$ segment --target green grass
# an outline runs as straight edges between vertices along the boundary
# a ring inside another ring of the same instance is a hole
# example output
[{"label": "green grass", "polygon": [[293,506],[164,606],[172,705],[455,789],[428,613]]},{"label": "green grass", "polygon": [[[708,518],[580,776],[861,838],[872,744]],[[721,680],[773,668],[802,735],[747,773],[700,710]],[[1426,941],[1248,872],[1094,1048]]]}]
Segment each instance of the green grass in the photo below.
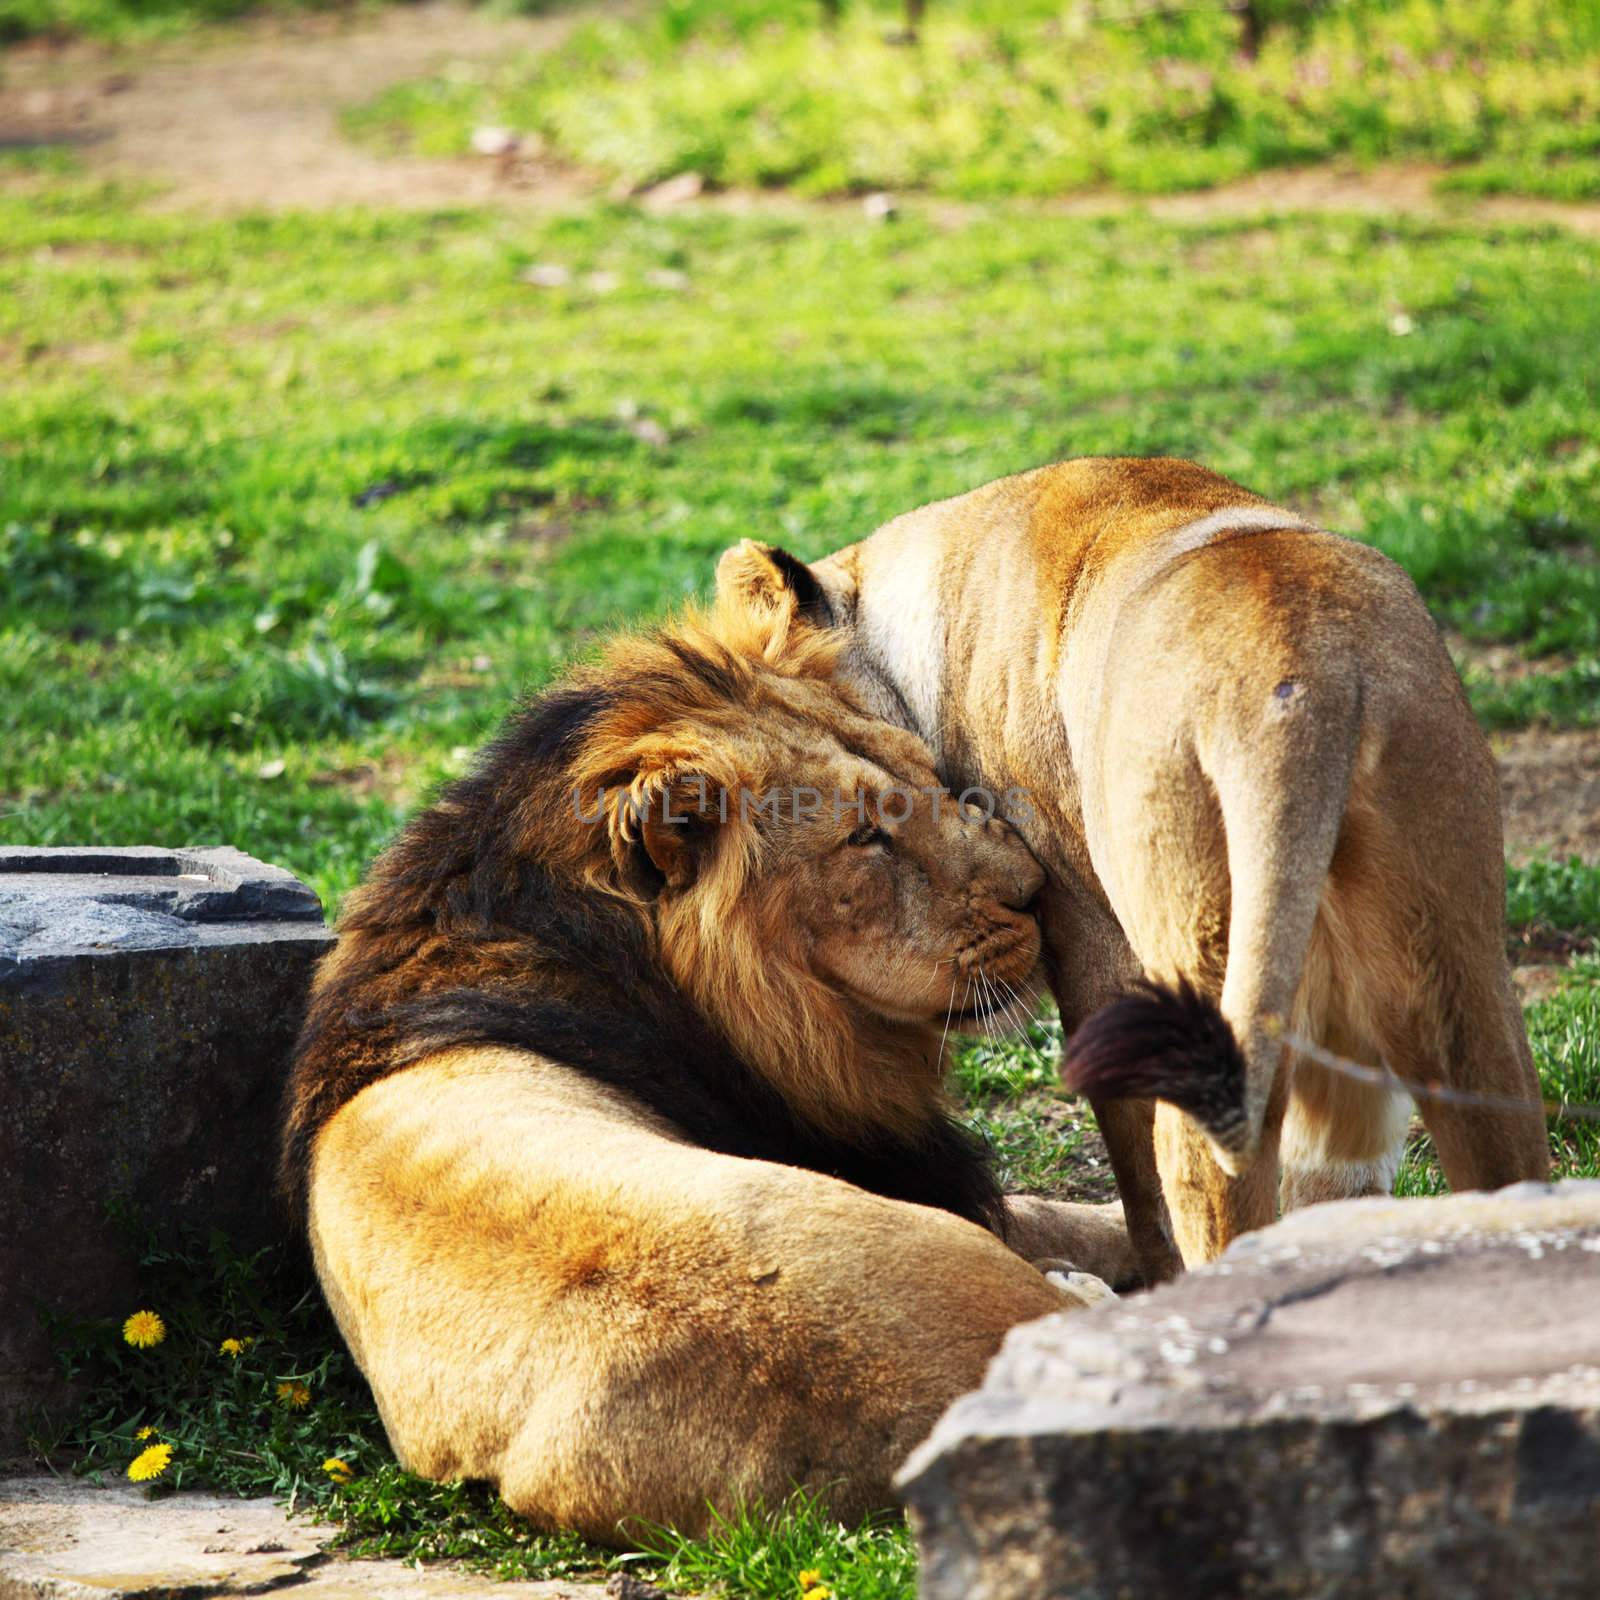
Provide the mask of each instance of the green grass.
[{"label": "green grass", "polygon": [[1592,727],[1600,724],[1600,657],[1590,656],[1545,672],[1536,672],[1504,682],[1481,670],[1469,668],[1464,677],[1474,711],[1485,727],[1500,728],[1542,724],[1555,727]]},{"label": "green grass", "polygon": [[[1577,1116],[1552,1116],[1549,1121],[1553,1174],[1557,1177],[1600,1178],[1600,1056],[1600,958],[1589,956],[1577,959],[1556,992],[1526,1008],[1528,1032],[1545,1099],[1552,1105],[1581,1108]],[[1447,1188],[1429,1138],[1418,1132],[1409,1143],[1394,1191],[1403,1196],[1447,1193]]]},{"label": "green grass", "polygon": [[954,1084],[967,1110],[968,1119],[990,1144],[1004,1189],[1098,1202],[1115,1198],[1115,1182],[1087,1105],[1061,1092],[1059,1066],[1064,1029],[1052,1004],[1018,1036],[961,1042],[954,1053]]},{"label": "green grass", "polygon": [[[623,206],[552,218],[508,213],[209,220],[160,214],[140,194],[46,169],[0,175],[0,488],[0,840],[234,843],[304,874],[335,903],[405,812],[460,765],[510,702],[610,629],[704,589],[721,547],[753,534],[816,556],[908,506],[1056,456],[1116,450],[1192,454],[1386,548],[1409,565],[1438,616],[1467,635],[1585,660],[1600,650],[1600,453],[1595,447],[1600,246],[1559,233],[1308,218],[1255,227],[1071,220],[1001,203],[952,219],[911,208],[895,227],[869,228],[851,214],[657,217]],[[263,1261],[248,1276],[206,1253],[152,1264],[148,1294],[174,1331],[141,1357],[104,1327],[65,1338],[103,1382],[61,1449],[116,1475],[148,1422],[174,1443],[184,1483],[284,1493],[337,1514],[358,1549],[464,1557],[499,1572],[559,1576],[610,1560],[569,1540],[539,1538],[479,1491],[412,1480],[389,1459],[368,1402],[303,1282]],[[910,1559],[903,1529],[843,1530],[799,1505],[768,1522],[751,1513],[692,1546],[640,1529],[642,1566],[689,1585],[724,1578],[736,1594],[792,1594],[797,1570],[817,1566],[848,1595],[910,1595]],[[1024,1043],[968,1047],[957,1076],[1011,1183],[1096,1194],[1081,1110],[1053,1095],[1057,1025],[1042,1021]],[[1529,1017],[1549,1092],[1600,1101],[1599,976],[1588,968]],[[1597,929],[1594,868],[1536,863],[1511,877],[1513,915],[1564,929]],[[1562,1126],[1563,1171],[1596,1172],[1595,1143]],[[568,267],[566,288],[522,281],[534,263]],[[338,1489],[321,1469],[328,1457],[351,1460],[355,1481]],[[284,1380],[313,1390],[304,1412],[277,1402]],[[235,1364],[216,1352],[232,1336],[258,1340]]]},{"label": "green grass", "polygon": [[656,1559],[658,1580],[675,1592],[726,1593],[755,1600],[801,1600],[803,1587],[812,1594],[825,1589],[836,1600],[916,1600],[916,1553],[907,1528],[897,1519],[881,1519],[850,1530],[829,1518],[811,1498],[797,1494],[774,1519],[757,1510],[718,1520],[705,1540],[687,1540],[667,1529],[647,1530],[640,1538],[646,1554]]},{"label": "green grass", "polygon": [[[1600,564],[1570,553],[1600,550],[1600,451],[1570,445],[1595,429],[1600,249],[1563,235],[1325,219],[1251,227],[1072,221],[1005,207],[950,227],[914,213],[887,230],[845,216],[656,218],[625,207],[556,218],[460,214],[206,221],[155,215],[129,193],[34,173],[0,195],[0,342],[19,377],[0,394],[0,761],[0,838],[38,842],[237,841],[300,872],[336,901],[409,805],[458,767],[509,702],[607,629],[706,587],[717,551],[746,534],[783,540],[814,556],[909,505],[1063,454],[1118,450],[1191,454],[1377,543],[1408,565],[1438,615],[1470,635],[1579,654],[1600,649]],[[572,285],[546,290],[521,281],[531,263],[568,266]],[[687,290],[655,287],[660,270],[686,273]]]},{"label": "green grass", "polygon": [[1276,166],[1327,160],[1419,159],[1451,164],[1455,187],[1576,198],[1600,195],[1600,12],[1591,0],[1473,0],[1344,0],[1263,7],[1280,18],[1255,61],[1241,59],[1239,16],[1220,3],[1166,7],[1064,7],[1055,0],[935,0],[917,46],[893,42],[898,6],[854,3],[836,32],[820,27],[814,0],[667,0],[633,18],[588,26],[557,54],[395,88],[350,117],[350,128],[369,139],[436,153],[464,150],[475,124],[511,124],[573,159],[643,185],[688,170],[724,185],[790,185],[812,194],[894,187],[958,196],[1047,195],[1106,183],[1138,194],[1203,187]]},{"label": "green grass", "polygon": [[1600,866],[1572,857],[1564,861],[1538,859],[1508,869],[1507,916],[1513,928],[1539,927],[1595,937],[1600,936]]}]

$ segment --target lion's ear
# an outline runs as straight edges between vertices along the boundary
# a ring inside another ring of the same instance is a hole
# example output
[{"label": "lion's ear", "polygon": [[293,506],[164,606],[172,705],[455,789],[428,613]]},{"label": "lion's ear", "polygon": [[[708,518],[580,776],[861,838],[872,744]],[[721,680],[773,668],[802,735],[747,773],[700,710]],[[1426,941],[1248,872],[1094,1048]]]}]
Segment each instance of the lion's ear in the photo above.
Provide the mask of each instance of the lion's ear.
[{"label": "lion's ear", "polygon": [[718,563],[716,583],[719,605],[736,605],[759,616],[784,623],[797,619],[820,628],[831,627],[835,621],[828,595],[810,568],[783,548],[746,539],[725,552]]},{"label": "lion's ear", "polygon": [[701,773],[660,772],[640,775],[628,791],[616,797],[612,811],[612,848],[614,861],[631,888],[650,899],[664,888],[685,889],[695,880],[716,843],[716,830],[726,819],[725,791]]}]

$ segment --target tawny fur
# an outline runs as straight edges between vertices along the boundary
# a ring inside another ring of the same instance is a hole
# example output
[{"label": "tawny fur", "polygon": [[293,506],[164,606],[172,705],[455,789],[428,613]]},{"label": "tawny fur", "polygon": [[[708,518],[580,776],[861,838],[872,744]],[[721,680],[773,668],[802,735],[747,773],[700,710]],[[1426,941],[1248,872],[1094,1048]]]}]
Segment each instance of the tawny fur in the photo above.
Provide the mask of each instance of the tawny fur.
[{"label": "tawny fur", "polygon": [[870,716],[831,682],[836,647],[759,621],[695,622],[627,641],[512,721],[472,773],[409,825],[349,901],[335,952],[322,964],[297,1058],[285,1128],[283,1183],[305,1220],[322,1285],[403,1462],[430,1477],[486,1479],[538,1523],[620,1540],[630,1518],[702,1529],[710,1508],[781,1499],[795,1484],[828,1494],[844,1516],[891,1503],[892,1472],[953,1397],[976,1385],[1008,1326],[1050,1310],[1094,1303],[1103,1285],[1056,1287],[1022,1253],[1122,1280],[1135,1268],[1119,1210],[1028,1201],[1003,1209],[982,1159],[950,1119],[941,1079],[944,1028],[984,981],[1028,989],[1040,952],[1031,902],[1043,875],[1020,839],[1002,824],[975,825],[925,796],[879,838],[828,804],[812,817],[744,815],[737,796],[804,787],[876,805],[886,789],[937,785],[921,741]]},{"label": "tawny fur", "polygon": [[1028,790],[1032,813],[1021,829],[1050,876],[1042,901],[1050,981],[1070,1030],[1142,976],[1169,985],[1188,980],[1219,1009],[1245,1058],[1243,1117],[1219,1140],[1169,1104],[1110,1100],[1096,1103],[1147,1277],[1212,1258],[1239,1232],[1270,1222],[1278,1205],[1374,1191],[1391,1183],[1405,1127],[1405,1102],[1285,1056],[1284,1028],[1402,1075],[1529,1101],[1529,1115],[1431,1102],[1422,1108],[1452,1187],[1488,1187],[1547,1174],[1548,1157],[1532,1062],[1503,953],[1504,877],[1495,767],[1432,622],[1404,571],[1369,547],[1328,533],[1196,464],[1171,459],[1094,458],[1045,467],[907,514],[796,576],[793,559],[749,542],[722,558],[718,598],[724,612],[787,617],[792,632],[840,643],[839,679],[883,716],[926,737],[945,783]]}]

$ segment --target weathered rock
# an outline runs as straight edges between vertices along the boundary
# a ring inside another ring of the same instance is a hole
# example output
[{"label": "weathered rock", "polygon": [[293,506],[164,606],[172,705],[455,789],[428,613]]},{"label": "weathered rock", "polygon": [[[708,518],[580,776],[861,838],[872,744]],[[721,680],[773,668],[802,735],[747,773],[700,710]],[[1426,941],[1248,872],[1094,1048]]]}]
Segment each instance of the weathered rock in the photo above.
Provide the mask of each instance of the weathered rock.
[{"label": "weathered rock", "polygon": [[102,1488],[83,1482],[30,1478],[0,1481],[0,1600],[166,1600],[180,1595],[189,1600],[283,1590],[295,1600],[529,1600],[605,1600],[600,1585],[569,1582],[498,1582],[443,1565],[418,1569],[393,1561],[349,1561],[328,1556],[323,1547],[333,1530],[290,1518],[270,1499],[243,1500],[189,1492],[152,1499],[130,1485]]},{"label": "weathered rock", "polygon": [[1219,1262],[1145,1297],[1016,1329],[978,1392],[957,1402],[901,1474],[922,1554],[924,1600],[1018,1600],[1192,1597],[1406,1597],[1593,1596],[1600,1581],[1600,1183],[1568,1183],[1428,1200],[1365,1200],[1315,1207],[1237,1242]]},{"label": "weathered rock", "polygon": [[88,1316],[126,1310],[135,1272],[125,1235],[107,1215],[108,1203],[124,1200],[157,1226],[181,1222],[224,1229],[242,1250],[266,1243],[281,1226],[272,1196],[273,1135],[286,1067],[314,964],[330,940],[316,896],[288,873],[228,849],[174,850],[140,849],[0,850],[0,1240],[0,1453],[17,1448],[28,1413],[62,1397],[38,1309]]}]

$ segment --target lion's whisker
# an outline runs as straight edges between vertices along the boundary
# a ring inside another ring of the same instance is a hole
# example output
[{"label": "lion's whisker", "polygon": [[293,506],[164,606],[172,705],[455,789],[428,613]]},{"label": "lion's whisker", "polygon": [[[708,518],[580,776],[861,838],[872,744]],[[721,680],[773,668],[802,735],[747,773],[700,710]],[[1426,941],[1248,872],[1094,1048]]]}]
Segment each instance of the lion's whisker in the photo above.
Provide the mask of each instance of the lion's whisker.
[{"label": "lion's whisker", "polygon": [[[936,1058],[936,1062],[942,1071],[945,1056],[945,1051],[950,1029],[951,1021],[954,1011],[955,981],[957,974],[953,973],[950,986],[950,993],[943,1030]],[[963,997],[963,1006],[965,1001]]]}]

